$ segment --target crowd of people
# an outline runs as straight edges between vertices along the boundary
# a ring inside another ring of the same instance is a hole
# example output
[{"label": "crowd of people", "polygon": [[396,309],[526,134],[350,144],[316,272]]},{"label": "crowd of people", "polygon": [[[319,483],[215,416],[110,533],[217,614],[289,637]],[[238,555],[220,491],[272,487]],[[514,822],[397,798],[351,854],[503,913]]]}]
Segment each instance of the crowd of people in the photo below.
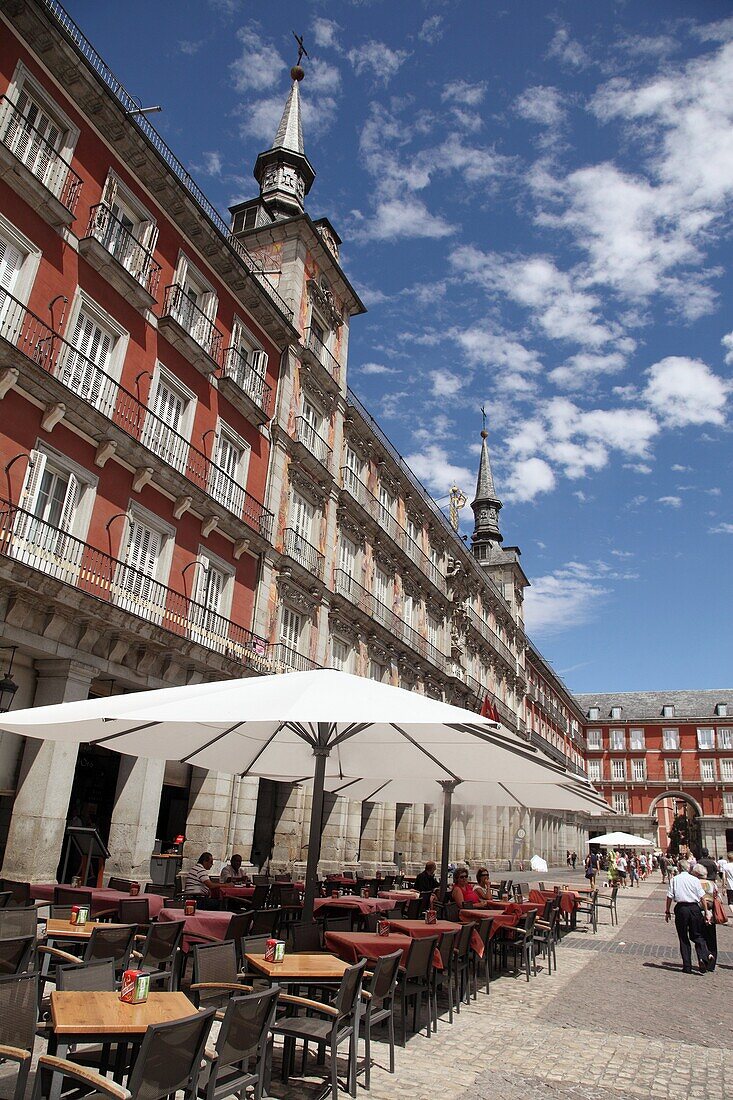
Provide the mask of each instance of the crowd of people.
[{"label": "crowd of people", "polygon": [[608,886],[612,887],[616,885],[623,888],[637,886],[648,878],[660,865],[659,860],[666,858],[652,853],[644,853],[638,854],[634,851],[610,849],[606,852],[590,851],[584,860],[585,875],[591,886],[595,887],[602,875],[606,876],[605,881]]}]

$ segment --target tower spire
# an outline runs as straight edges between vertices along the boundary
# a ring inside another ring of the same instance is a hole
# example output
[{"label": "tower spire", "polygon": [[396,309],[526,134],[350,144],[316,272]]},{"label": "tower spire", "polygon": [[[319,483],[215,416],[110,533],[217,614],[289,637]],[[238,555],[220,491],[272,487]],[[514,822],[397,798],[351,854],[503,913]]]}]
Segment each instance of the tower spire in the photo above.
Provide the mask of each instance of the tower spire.
[{"label": "tower spire", "polygon": [[499,527],[498,516],[502,503],[497,496],[494,484],[487,442],[486,417],[485,410],[482,406],[483,426],[481,436],[482,441],[475,499],[471,505],[475,518],[475,523],[472,539],[472,551],[479,562],[488,562],[492,548],[502,543],[503,537]]},{"label": "tower spire", "polygon": [[290,70],[292,84],[272,146],[257,157],[253,173],[260,186],[261,197],[268,205],[277,219],[291,217],[303,212],[305,199],[315,178],[315,173],[304,151],[299,85],[306,75],[300,63],[303,55],[308,56],[301,39],[295,35],[298,46],[298,63]]}]

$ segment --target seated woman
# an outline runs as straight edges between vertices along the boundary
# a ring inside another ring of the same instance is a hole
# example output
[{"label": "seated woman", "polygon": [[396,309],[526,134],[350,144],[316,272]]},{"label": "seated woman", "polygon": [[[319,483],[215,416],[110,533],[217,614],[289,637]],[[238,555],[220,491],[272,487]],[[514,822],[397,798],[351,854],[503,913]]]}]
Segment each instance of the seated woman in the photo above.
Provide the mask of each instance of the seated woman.
[{"label": "seated woman", "polygon": [[474,883],[469,882],[468,875],[468,870],[464,868],[458,868],[453,875],[454,883],[450,896],[450,900],[456,904],[460,909],[468,905],[472,907],[482,907],[486,905],[486,901],[478,894]]},{"label": "seated woman", "polygon": [[489,871],[484,868],[479,868],[476,873],[476,880],[475,892],[480,902],[486,902],[491,901],[492,897],[490,883]]}]

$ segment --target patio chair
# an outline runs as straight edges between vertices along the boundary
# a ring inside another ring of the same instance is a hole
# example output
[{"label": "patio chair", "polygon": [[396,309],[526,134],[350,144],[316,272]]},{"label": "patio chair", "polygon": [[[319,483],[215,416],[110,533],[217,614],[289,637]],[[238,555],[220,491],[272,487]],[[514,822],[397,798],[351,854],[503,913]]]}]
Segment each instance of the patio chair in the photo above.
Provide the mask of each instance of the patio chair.
[{"label": "patio chair", "polygon": [[276,936],[279,930],[282,918],[282,910],[278,908],[254,910],[248,934],[257,935],[267,934],[271,936]]},{"label": "patio chair", "polygon": [[270,885],[267,881],[263,883],[255,883],[254,888],[254,892],[251,898],[247,899],[242,899],[242,903],[249,906],[252,910],[259,910],[265,908],[270,891]]},{"label": "patio chair", "polygon": [[123,892],[128,892],[131,884],[131,880],[119,877],[110,877],[110,878],[107,884],[107,888]]},{"label": "patio chair", "polygon": [[414,997],[413,1020],[413,1032],[417,1031],[420,1005],[424,996],[427,1002],[427,1019],[426,1032],[429,1039],[432,1032],[434,985],[433,981],[434,953],[439,939],[437,935],[411,940],[405,964],[398,970],[398,989],[400,994],[402,1031],[402,1047],[406,1046],[407,1026],[407,1002]]},{"label": "patio chair", "polygon": [[28,972],[34,951],[36,942],[34,934],[20,937],[0,938],[0,976],[5,977]]},{"label": "patio chair", "polygon": [[354,929],[354,923],[357,912],[356,910],[345,910],[342,908],[334,908],[329,910],[325,907],[319,911],[318,916],[319,922],[323,922],[324,932],[352,932]]},{"label": "patio chair", "polygon": [[371,1032],[375,1028],[386,1022],[389,1048],[389,1073],[395,1073],[395,1029],[394,1025],[395,995],[398,972],[403,952],[397,952],[380,957],[376,962],[371,973],[364,972],[367,979],[366,988],[362,989],[362,1000],[365,1004],[360,1023],[365,1043],[365,1089],[370,1090],[371,1052]]},{"label": "patio chair", "polygon": [[[470,1004],[472,985],[472,970],[471,961],[472,953],[471,944],[472,934],[476,928],[476,922],[462,925],[456,946],[456,958],[455,963],[457,988],[456,1011],[460,1013],[462,1000]],[[474,1000],[477,995],[474,972],[473,991]]]},{"label": "patio chair", "polygon": [[146,935],[135,935],[135,942],[140,947],[132,952],[131,957],[137,969],[141,969],[149,974],[151,986],[163,982],[168,991],[179,990],[183,959],[181,945],[186,921],[152,923]]},{"label": "patio chair", "polygon": [[[128,968],[135,934],[137,930],[135,925],[117,925],[107,926],[101,925],[94,928],[81,957],[72,954],[57,948],[44,945],[37,947],[38,954],[47,958],[50,964],[87,962],[99,959],[110,959],[114,960],[116,975],[120,978],[124,970]],[[42,975],[43,982],[49,981],[55,982],[55,974],[49,970]]]},{"label": "patio chair", "polygon": [[125,1089],[115,1082],[69,1060],[43,1055],[39,1059],[33,1096],[33,1100],[41,1100],[41,1095],[49,1095],[43,1078],[59,1075],[92,1090],[94,1096],[109,1097],[113,1100],[161,1100],[182,1090],[184,1100],[194,1100],[205,1046],[214,1016],[214,1010],[210,1009],[176,1021],[149,1026],[142,1041],[138,1056]]},{"label": "patio chair", "polygon": [[619,889],[619,884],[617,883],[612,888],[610,896],[602,897],[599,893],[596,900],[596,910],[605,909],[610,912],[611,922],[611,926],[618,925],[617,900]]},{"label": "patio chair", "polygon": [[215,937],[200,933],[190,934],[186,937],[191,943],[196,942],[217,944],[223,941],[230,941],[234,943],[237,957],[237,965],[240,970],[242,966],[242,939],[249,934],[252,928],[254,915],[251,911],[236,913],[231,916],[225,932],[222,936]]},{"label": "patio chair", "polygon": [[51,903],[49,907],[49,919],[70,921],[72,909],[72,905],[60,905]]},{"label": "patio chair", "polygon": [[5,909],[12,901],[12,892],[8,890],[9,891],[0,891],[0,909]]},{"label": "patio chair", "polygon": [[12,897],[7,907],[29,907],[32,903],[30,893],[30,883],[13,880],[4,878],[0,878],[0,891],[10,891]]},{"label": "patio chair", "polygon": [[256,982],[264,980],[263,975],[248,963],[246,957],[247,954],[264,954],[266,948],[267,940],[271,938],[268,934],[254,936],[250,935],[244,938],[242,942],[243,962],[242,973],[248,982],[254,986]]},{"label": "patio chair", "polygon": [[[86,891],[64,886],[55,886],[53,894],[52,913],[54,907],[59,906],[70,907],[76,905],[85,906],[91,908],[92,899],[90,893]],[[106,909],[97,911],[94,915],[95,920],[106,917],[115,917],[117,910],[115,905]]]},{"label": "patio chair", "polygon": [[252,881],[255,886],[264,884],[269,887],[270,881],[271,881],[269,875],[253,874],[252,877]]},{"label": "patio chair", "polygon": [[137,925],[140,930],[145,931],[150,923],[150,916],[149,901],[146,897],[122,898],[117,904],[117,914],[118,918],[121,923]]},{"label": "patio chair", "polygon": [[227,1002],[233,993],[251,992],[251,986],[242,985],[243,974],[238,970],[235,946],[232,940],[215,944],[194,944],[193,949],[193,980],[189,988],[199,1008],[213,1007],[218,1009]]},{"label": "patio chair", "polygon": [[8,907],[0,912],[0,938],[11,938],[31,936],[36,940],[38,925],[38,909],[33,905],[26,907]]},{"label": "patio chair", "polygon": [[37,1020],[38,988],[38,973],[30,973],[0,978],[0,1059],[17,1065],[18,1073],[12,1100],[24,1100],[31,1064]]},{"label": "patio chair", "polygon": [[275,1035],[282,1035],[284,1042],[282,1061],[282,1078],[287,1081],[290,1075],[296,1041],[315,1042],[319,1048],[330,1051],[330,1079],[332,1100],[338,1100],[338,1089],[337,1060],[339,1047],[349,1041],[349,1065],[348,1090],[352,1096],[356,1096],[356,1074],[360,997],[363,973],[366,966],[366,959],[346,969],[338,990],[331,1002],[321,1002],[299,997],[280,994],[280,1004],[307,1009],[311,1015],[283,1017],[275,1021],[272,1030]]},{"label": "patio chair", "polygon": [[[444,969],[435,972],[434,976],[436,988],[436,1010],[437,1008],[437,992],[444,986],[446,987],[449,1019],[449,1023],[453,1023],[453,1011],[456,1006],[457,984],[456,978],[457,948],[456,942],[463,929],[457,928],[451,931],[441,932],[438,945]],[[437,1031],[437,1011],[435,1021]]]},{"label": "patio chair", "polygon": [[482,919],[476,923],[476,930],[484,948],[481,956],[474,950],[472,955],[474,988],[477,988],[479,975],[482,967],[484,973],[486,994],[490,994],[490,983],[493,976],[494,942],[492,935],[492,920]]},{"label": "patio chair", "polygon": [[322,929],[317,922],[298,922],[290,925],[289,932],[293,953],[315,953],[323,950]]},{"label": "patio chair", "polygon": [[539,947],[542,953],[547,959],[547,969],[548,975],[552,974],[553,967],[557,970],[556,947],[560,916],[559,906],[550,903],[550,908],[546,919],[538,917],[535,921],[533,936],[535,948]]},{"label": "patio chair", "polygon": [[276,1011],[279,989],[275,988],[230,998],[213,1048],[207,1047],[205,1053],[207,1065],[203,1071],[204,1077],[196,1091],[200,1100],[219,1100],[235,1093],[243,1097],[245,1088],[254,1087],[254,1100],[261,1100],[269,1067],[272,1043],[270,1033]]},{"label": "patio chair", "polygon": [[518,974],[518,961],[521,957],[526,976],[527,983],[530,979],[530,963],[532,966],[535,977],[537,972],[534,951],[534,927],[537,913],[533,911],[522,917],[517,926],[504,929],[504,943],[507,950],[512,952],[514,959],[514,974]]},{"label": "patio chair", "polygon": [[114,961],[110,959],[98,959],[90,962],[78,962],[74,964],[66,964],[58,966],[56,974],[56,986],[59,991],[91,991],[114,992],[117,987]]},{"label": "patio chair", "polygon": [[274,881],[277,883],[288,883],[292,882],[292,873],[283,873],[281,874],[276,874],[274,877]]},{"label": "patio chair", "polygon": [[593,930],[593,934],[596,934],[598,922],[598,903],[599,891],[596,887],[587,897],[587,901],[581,900],[576,907],[575,912],[576,917],[582,914],[587,915],[588,921],[591,925]]}]

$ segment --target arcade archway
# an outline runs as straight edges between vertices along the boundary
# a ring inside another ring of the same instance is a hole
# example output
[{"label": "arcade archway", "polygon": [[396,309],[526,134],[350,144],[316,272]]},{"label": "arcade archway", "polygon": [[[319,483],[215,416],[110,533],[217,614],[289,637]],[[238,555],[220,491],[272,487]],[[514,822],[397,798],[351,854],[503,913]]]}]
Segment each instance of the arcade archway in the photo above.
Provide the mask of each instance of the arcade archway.
[{"label": "arcade archway", "polygon": [[669,850],[671,854],[676,855],[682,846],[699,853],[701,845],[701,827],[702,809],[699,803],[689,794],[679,791],[666,791],[656,797],[650,805],[649,814],[656,821],[658,846],[663,852]]}]

